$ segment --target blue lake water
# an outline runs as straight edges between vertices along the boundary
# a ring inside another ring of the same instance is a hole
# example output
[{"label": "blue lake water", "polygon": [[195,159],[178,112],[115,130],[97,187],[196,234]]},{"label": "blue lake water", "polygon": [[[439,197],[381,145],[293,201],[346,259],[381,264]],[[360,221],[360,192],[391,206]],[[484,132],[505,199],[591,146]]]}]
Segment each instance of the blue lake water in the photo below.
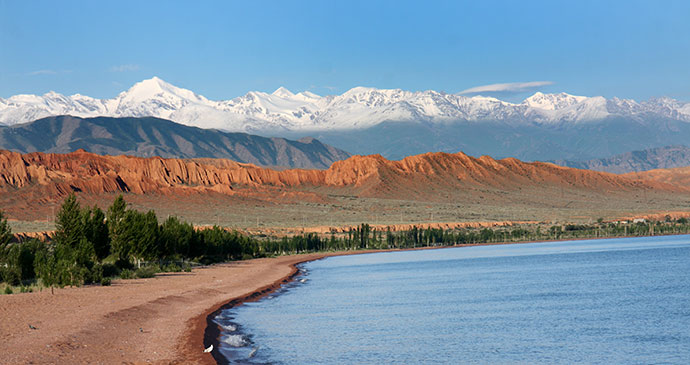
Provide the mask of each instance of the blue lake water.
[{"label": "blue lake water", "polygon": [[468,247],[334,257],[301,265],[305,273],[286,289],[265,299],[223,311],[216,319],[227,327],[222,336],[221,351],[233,361],[257,363],[313,364],[320,363],[690,363],[690,236],[657,237]]}]

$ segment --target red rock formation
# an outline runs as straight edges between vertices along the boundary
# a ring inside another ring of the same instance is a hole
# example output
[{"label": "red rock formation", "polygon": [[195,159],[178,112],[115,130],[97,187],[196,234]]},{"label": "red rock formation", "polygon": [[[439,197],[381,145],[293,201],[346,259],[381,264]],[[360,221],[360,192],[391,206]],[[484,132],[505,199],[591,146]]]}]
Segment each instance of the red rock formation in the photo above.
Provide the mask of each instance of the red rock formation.
[{"label": "red rock formation", "polygon": [[658,169],[640,172],[636,172],[624,174],[623,176],[633,179],[641,179],[663,183],[686,187],[690,188],[690,166],[684,167],[665,169]]},{"label": "red rock formation", "polygon": [[54,154],[32,153],[23,155],[15,152],[0,151],[0,190],[7,192],[16,192],[29,187],[39,187],[47,196],[62,196],[72,191],[94,194],[124,192],[138,194],[182,194],[212,192],[232,195],[234,186],[281,188],[316,187],[349,188],[356,195],[387,198],[424,196],[446,190],[459,189],[475,186],[488,186],[508,190],[526,186],[538,186],[546,184],[597,190],[657,189],[676,190],[681,188],[673,186],[663,179],[659,182],[640,180],[640,175],[628,177],[605,173],[567,168],[545,163],[525,163],[512,158],[496,160],[486,156],[477,159],[464,154],[430,153],[408,157],[399,161],[389,161],[379,155],[356,156],[335,163],[327,170],[303,170],[299,169],[279,171],[218,159],[181,159],[143,158],[127,156],[102,156],[80,150],[69,154]]}]

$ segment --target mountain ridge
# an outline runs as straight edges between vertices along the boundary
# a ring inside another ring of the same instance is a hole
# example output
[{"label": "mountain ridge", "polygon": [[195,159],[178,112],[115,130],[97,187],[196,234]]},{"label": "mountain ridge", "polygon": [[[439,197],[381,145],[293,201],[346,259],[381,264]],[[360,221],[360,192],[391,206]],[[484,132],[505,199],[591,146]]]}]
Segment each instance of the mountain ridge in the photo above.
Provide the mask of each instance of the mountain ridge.
[{"label": "mountain ridge", "polygon": [[335,161],[349,157],[348,153],[320,142],[316,139],[306,137],[297,141],[281,138],[269,138],[242,133],[232,133],[186,126],[159,118],[112,118],[108,117],[82,118],[67,116],[46,117],[30,123],[0,128],[0,148],[24,153],[31,152],[66,153],[81,149],[100,154],[119,155],[124,154],[142,157],[159,156],[169,158],[225,158],[265,166],[303,168],[327,168]]},{"label": "mountain ridge", "polygon": [[573,161],[563,160],[547,161],[562,166],[621,174],[659,169],[666,169],[690,166],[690,148],[683,145],[674,145],[642,150],[633,151],[605,158],[582,161]]},{"label": "mountain ridge", "polygon": [[172,120],[185,125],[245,132],[349,130],[368,128],[386,121],[426,121],[434,123],[447,123],[455,121],[504,121],[514,124],[575,124],[601,120],[614,115],[638,120],[648,119],[652,116],[690,122],[690,104],[667,98],[656,98],[642,103],[627,99],[575,96],[564,93],[556,94],[536,93],[520,103],[510,103],[491,97],[477,96],[469,97],[430,90],[413,92],[399,89],[383,89],[355,87],[339,95],[320,96],[307,91],[294,94],[282,86],[271,94],[256,91],[228,100],[213,101],[191,91],[172,85],[156,77],[139,82],[111,99],[97,99],[78,94],[67,96],[52,92],[42,95],[16,95],[0,101],[0,124],[11,125],[32,121],[42,117],[67,114],[84,117],[104,116],[119,117],[138,117],[151,116]]}]

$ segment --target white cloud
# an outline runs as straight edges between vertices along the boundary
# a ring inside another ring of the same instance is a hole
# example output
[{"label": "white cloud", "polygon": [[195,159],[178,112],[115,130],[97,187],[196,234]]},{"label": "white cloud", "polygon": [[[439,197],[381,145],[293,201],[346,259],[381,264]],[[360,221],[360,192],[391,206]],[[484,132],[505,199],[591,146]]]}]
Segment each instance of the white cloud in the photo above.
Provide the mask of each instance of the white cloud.
[{"label": "white cloud", "polygon": [[110,69],[111,72],[121,72],[136,71],[140,69],[140,66],[136,64],[124,64],[122,65],[112,66]]},{"label": "white cloud", "polygon": [[41,70],[39,70],[31,72],[28,73],[29,76],[46,75],[52,75],[57,74],[57,72],[53,70],[45,69]]},{"label": "white cloud", "polygon": [[459,95],[470,94],[493,93],[514,93],[527,92],[545,86],[555,84],[551,81],[533,81],[531,82],[503,83],[486,85],[470,88],[456,93]]}]

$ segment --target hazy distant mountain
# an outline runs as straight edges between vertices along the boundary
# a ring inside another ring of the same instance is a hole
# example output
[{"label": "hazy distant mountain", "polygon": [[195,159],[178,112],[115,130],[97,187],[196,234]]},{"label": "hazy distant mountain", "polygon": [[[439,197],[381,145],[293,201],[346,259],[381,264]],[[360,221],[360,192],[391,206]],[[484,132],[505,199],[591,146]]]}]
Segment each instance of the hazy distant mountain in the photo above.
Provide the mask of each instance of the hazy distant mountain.
[{"label": "hazy distant mountain", "polygon": [[[602,121],[570,125],[547,126],[531,125],[515,125],[505,122],[484,122],[480,123],[464,122],[441,124],[434,124],[407,122],[385,122],[363,130],[337,131],[318,131],[309,134],[321,141],[356,154],[368,154],[379,153],[390,159],[400,159],[406,156],[428,152],[443,152],[452,153],[460,151],[473,156],[489,155],[495,158],[513,157],[528,161],[540,161],[561,159],[575,161],[602,158],[635,150],[685,144],[690,138],[690,123],[664,118],[646,120],[642,122],[610,117]],[[298,138],[304,134],[295,132],[280,134],[288,138]]]},{"label": "hazy distant mountain", "polygon": [[304,138],[299,141],[277,138],[268,138],[242,133],[230,133],[181,125],[167,120],[156,118],[119,118],[101,117],[84,119],[70,116],[46,117],[30,123],[0,128],[0,148],[23,153],[35,152],[67,153],[80,149],[99,154],[117,155],[126,154],[144,157],[159,156],[167,158],[225,158],[237,161],[266,166],[279,166],[303,168],[328,168],[333,162],[350,157],[348,153],[324,144],[313,138]]},{"label": "hazy distant mountain", "polygon": [[685,146],[668,146],[664,147],[629,152],[607,158],[584,161],[567,161],[561,160],[549,161],[562,166],[608,172],[621,174],[622,173],[637,172],[658,169],[665,169],[690,166],[690,148]]},{"label": "hazy distant mountain", "polygon": [[186,125],[292,138],[310,135],[339,148],[358,154],[380,153],[388,158],[398,159],[410,155],[432,151],[451,152],[463,151],[472,155],[490,155],[494,157],[515,157],[525,160],[580,160],[605,157],[629,151],[686,143],[690,136],[690,104],[667,98],[660,98],[642,102],[626,99],[537,93],[520,103],[505,102],[495,98],[479,96],[469,97],[433,91],[413,92],[398,89],[384,90],[357,86],[341,95],[321,96],[306,91],[295,94],[282,87],[272,93],[254,92],[230,100],[213,101],[186,89],[178,88],[155,77],[141,82],[111,99],[96,99],[81,95],[65,96],[52,92],[42,96],[20,95],[0,100],[0,124],[12,125],[51,115],[138,117],[151,116],[169,119]]}]

